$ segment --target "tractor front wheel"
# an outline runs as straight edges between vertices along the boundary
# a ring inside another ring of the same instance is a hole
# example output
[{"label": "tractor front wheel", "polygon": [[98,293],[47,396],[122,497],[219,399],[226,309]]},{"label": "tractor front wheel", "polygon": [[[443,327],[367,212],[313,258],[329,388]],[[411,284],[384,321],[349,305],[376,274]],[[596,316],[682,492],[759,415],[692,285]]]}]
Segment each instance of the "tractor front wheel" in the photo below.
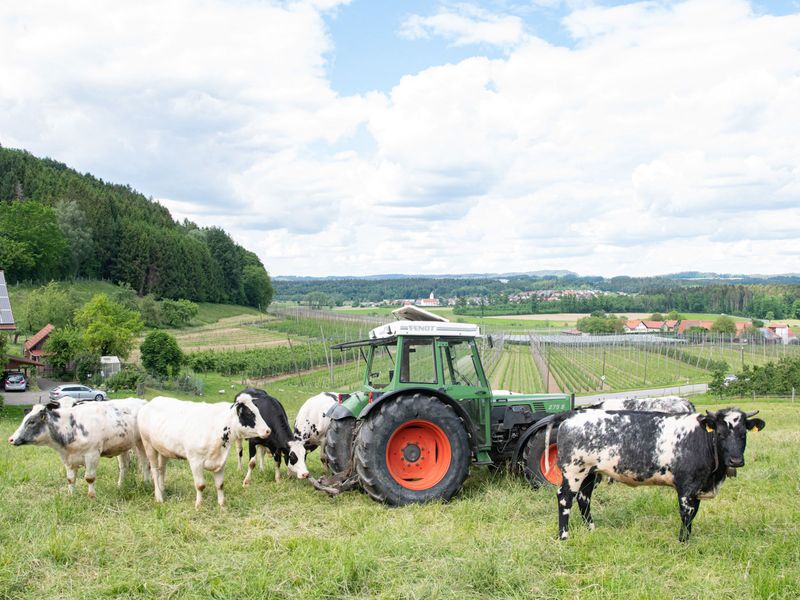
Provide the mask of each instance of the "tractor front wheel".
[{"label": "tractor front wheel", "polygon": [[550,444],[545,450],[545,443],[546,431],[542,429],[531,436],[525,445],[522,455],[522,461],[523,473],[527,481],[536,488],[546,485],[560,486],[562,479],[562,474],[557,462],[557,446],[555,442],[555,430],[551,435]]},{"label": "tractor front wheel", "polygon": [[326,441],[324,447],[324,457],[327,467],[334,476],[352,468],[351,462],[353,443],[353,434],[356,423],[356,418],[343,418],[345,419],[332,420],[326,435]]},{"label": "tractor front wheel", "polygon": [[451,407],[434,397],[416,394],[411,397],[402,397],[386,401],[375,408],[362,425],[356,443],[356,466],[363,489],[375,500],[397,506],[440,499],[449,500],[461,487],[468,473],[471,457],[468,436],[463,423]]}]

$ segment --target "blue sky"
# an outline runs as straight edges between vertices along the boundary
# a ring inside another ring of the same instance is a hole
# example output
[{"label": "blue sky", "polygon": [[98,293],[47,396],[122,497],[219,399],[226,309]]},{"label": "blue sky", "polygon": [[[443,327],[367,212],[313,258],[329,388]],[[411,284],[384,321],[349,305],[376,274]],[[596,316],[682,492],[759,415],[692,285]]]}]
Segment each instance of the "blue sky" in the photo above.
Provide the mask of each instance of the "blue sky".
[{"label": "blue sky", "polygon": [[[427,0],[353,0],[350,4],[342,6],[326,14],[326,23],[334,43],[328,68],[332,88],[343,95],[365,93],[372,90],[389,91],[405,74],[413,74],[435,65],[458,62],[475,55],[495,58],[504,56],[503,49],[487,44],[473,44],[458,46],[445,39],[434,37],[412,40],[399,35],[402,24],[411,15],[432,14],[441,6]],[[518,16],[524,23],[526,30],[552,44],[573,47],[575,42],[561,21],[570,11],[570,3],[557,0],[550,2],[520,2],[499,0],[470,3],[485,10]],[[752,3],[753,11],[764,14],[783,15],[799,12],[800,4],[799,0],[771,0]],[[623,1],[599,1],[591,4],[602,6],[616,6],[634,3]],[[588,4],[590,2],[575,2],[571,5]]]},{"label": "blue sky", "polygon": [[568,269],[584,274],[643,275],[690,270],[763,273],[800,272],[800,82],[800,4],[796,1],[701,0],[618,2],[582,0],[389,1],[347,0],[142,0],[110,7],[100,0],[61,2],[0,3],[0,143],[59,160],[109,181],[129,184],[167,206],[176,218],[225,227],[240,243],[257,252],[272,273],[303,275],[496,272]]}]

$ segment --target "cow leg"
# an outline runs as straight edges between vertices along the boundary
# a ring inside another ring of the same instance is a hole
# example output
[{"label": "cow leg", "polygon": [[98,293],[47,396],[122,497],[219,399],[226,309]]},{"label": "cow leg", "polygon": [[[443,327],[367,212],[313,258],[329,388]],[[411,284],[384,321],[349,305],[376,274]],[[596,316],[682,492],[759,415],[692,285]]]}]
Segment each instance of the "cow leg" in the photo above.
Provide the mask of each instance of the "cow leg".
[{"label": "cow leg", "polygon": [[65,464],[67,483],[68,481],[68,492],[70,495],[74,494],[75,486],[76,473],[76,469],[73,465]]},{"label": "cow leg", "polygon": [[202,493],[205,488],[204,470],[202,460],[191,460],[190,458],[189,462],[196,489],[196,499],[195,506],[196,510],[200,509],[202,502]]},{"label": "cow leg", "polygon": [[165,482],[166,470],[168,462],[168,458],[161,454],[158,455],[158,460],[159,480],[162,493],[164,492],[165,488]]},{"label": "cow leg", "polygon": [[273,452],[273,457],[275,464],[275,482],[279,482],[281,477],[280,475],[281,455],[282,457],[280,450],[278,450]]},{"label": "cow leg", "polygon": [[84,458],[85,462],[85,479],[88,485],[88,495],[91,499],[96,497],[94,485],[96,478],[96,472],[100,457],[100,453],[98,452],[86,454]]},{"label": "cow leg", "polygon": [[243,482],[243,487],[247,487],[250,485],[254,467],[255,467],[256,463],[256,459],[255,455],[257,451],[257,447],[253,438],[250,437],[248,445],[248,454],[249,458],[248,465],[248,470]]},{"label": "cow leg", "polygon": [[241,438],[237,438],[235,441],[235,446],[237,453],[237,470],[241,470],[243,462],[243,444]]},{"label": "cow leg", "polygon": [[592,472],[583,481],[577,494],[577,498],[578,506],[584,521],[591,531],[595,528],[590,512],[591,506],[591,497],[594,489],[597,483],[597,479]]},{"label": "cow leg", "polygon": [[163,483],[161,480],[161,473],[159,466],[160,455],[151,445],[146,442],[143,442],[143,447],[149,464],[152,480],[153,480],[155,501],[160,503],[164,501],[163,496]]},{"label": "cow leg", "polygon": [[257,448],[257,453],[259,468],[261,471],[265,470],[264,457],[266,450],[264,446],[259,445]]},{"label": "cow leg", "polygon": [[700,502],[698,498],[694,495],[684,495],[679,492],[679,509],[682,523],[679,535],[679,541],[684,543],[688,542],[691,534],[692,522],[698,511]]},{"label": "cow leg", "polygon": [[213,476],[217,493],[217,498],[218,504],[222,510],[225,508],[224,483],[224,468],[220,468],[217,472],[213,472]]},{"label": "cow leg", "polygon": [[119,472],[118,483],[118,487],[122,487],[125,477],[127,473],[130,461],[130,455],[128,451],[126,451],[118,455]]},{"label": "cow leg", "polygon": [[143,481],[146,482],[151,479],[151,474],[149,464],[149,462],[140,439],[135,446],[136,456],[142,472]]},{"label": "cow leg", "polygon": [[557,492],[559,516],[559,540],[567,540],[569,536],[569,517],[574,497],[580,490],[583,480],[572,476],[573,474],[562,469],[563,477],[562,484]]}]

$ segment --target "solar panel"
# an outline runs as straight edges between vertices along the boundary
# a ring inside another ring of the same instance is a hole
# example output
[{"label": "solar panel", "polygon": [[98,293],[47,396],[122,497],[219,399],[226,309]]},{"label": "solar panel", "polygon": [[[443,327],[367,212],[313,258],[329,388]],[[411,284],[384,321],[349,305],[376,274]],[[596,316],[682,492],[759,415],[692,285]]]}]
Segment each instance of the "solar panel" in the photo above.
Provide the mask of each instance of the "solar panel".
[{"label": "solar panel", "polygon": [[4,272],[0,270],[0,328],[6,329],[13,328],[15,324],[13,314],[11,308]]}]

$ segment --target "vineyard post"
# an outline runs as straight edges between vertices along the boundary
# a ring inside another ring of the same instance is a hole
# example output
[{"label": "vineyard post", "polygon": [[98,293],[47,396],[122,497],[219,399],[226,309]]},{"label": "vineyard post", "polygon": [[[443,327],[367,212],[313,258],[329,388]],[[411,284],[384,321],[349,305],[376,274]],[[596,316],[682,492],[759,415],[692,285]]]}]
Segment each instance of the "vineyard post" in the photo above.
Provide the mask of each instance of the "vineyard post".
[{"label": "vineyard post", "polygon": [[644,368],[643,385],[647,386],[647,374],[648,358],[648,354],[647,349],[645,346],[644,361]]},{"label": "vineyard post", "polygon": [[296,374],[301,385],[303,385],[302,376],[300,375],[300,371],[297,362],[296,358],[291,341],[290,337],[287,335],[287,339],[295,368]]}]

